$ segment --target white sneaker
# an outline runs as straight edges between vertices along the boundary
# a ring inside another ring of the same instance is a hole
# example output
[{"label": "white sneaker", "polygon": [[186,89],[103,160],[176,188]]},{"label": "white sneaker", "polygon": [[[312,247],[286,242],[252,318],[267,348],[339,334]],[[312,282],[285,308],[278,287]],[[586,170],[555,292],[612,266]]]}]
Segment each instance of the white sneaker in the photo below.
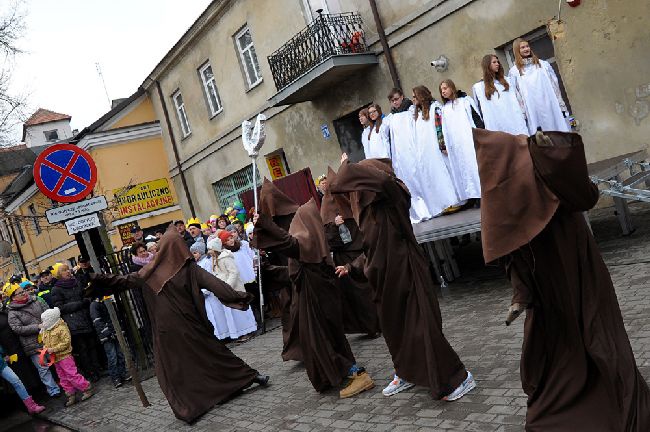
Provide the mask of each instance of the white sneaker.
[{"label": "white sneaker", "polygon": [[400,378],[396,375],[394,375],[394,378],[386,388],[384,388],[382,392],[384,396],[391,396],[403,391],[411,388],[415,385]]},{"label": "white sneaker", "polygon": [[476,383],[471,372],[467,371],[467,376],[465,380],[450,394],[443,398],[443,400],[448,401],[454,401],[462,397],[476,387]]}]

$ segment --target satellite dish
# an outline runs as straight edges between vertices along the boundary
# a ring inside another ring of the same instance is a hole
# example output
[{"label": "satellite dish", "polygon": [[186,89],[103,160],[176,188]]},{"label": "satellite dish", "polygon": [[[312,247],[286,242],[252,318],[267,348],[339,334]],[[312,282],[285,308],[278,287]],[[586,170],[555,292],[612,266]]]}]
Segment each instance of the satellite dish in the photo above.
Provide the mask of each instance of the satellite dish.
[{"label": "satellite dish", "polygon": [[4,258],[8,258],[11,256],[12,250],[12,244],[4,240],[0,240],[0,257]]}]

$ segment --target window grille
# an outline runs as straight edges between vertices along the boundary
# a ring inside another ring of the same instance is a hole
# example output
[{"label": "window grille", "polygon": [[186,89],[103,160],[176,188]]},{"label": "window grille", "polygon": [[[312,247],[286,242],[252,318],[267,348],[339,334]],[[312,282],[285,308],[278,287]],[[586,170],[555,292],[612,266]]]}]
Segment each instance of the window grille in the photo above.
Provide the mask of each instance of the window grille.
[{"label": "window grille", "polygon": [[[222,211],[231,206],[234,201],[241,199],[241,194],[247,191],[252,190],[253,186],[253,179],[252,164],[212,184],[220,206]],[[259,174],[259,170],[257,170],[257,184],[261,185],[261,178]]]}]

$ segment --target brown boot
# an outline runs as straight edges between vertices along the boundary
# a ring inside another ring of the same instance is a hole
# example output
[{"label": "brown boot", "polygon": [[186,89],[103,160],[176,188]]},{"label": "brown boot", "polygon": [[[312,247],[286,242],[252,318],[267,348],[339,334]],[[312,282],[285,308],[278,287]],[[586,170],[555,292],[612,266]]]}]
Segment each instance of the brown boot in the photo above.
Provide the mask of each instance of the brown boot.
[{"label": "brown boot", "polygon": [[69,407],[75,404],[76,402],[76,400],[75,393],[67,393],[66,391],[66,395],[67,399],[65,403],[65,407]]},{"label": "brown boot", "polygon": [[506,316],[505,324],[508,326],[526,310],[527,306],[526,304],[520,303],[514,303],[509,307],[507,317]]},{"label": "brown boot", "polygon": [[347,398],[355,396],[362,392],[374,388],[374,383],[370,376],[363,370],[358,371],[349,376],[347,385],[340,391],[340,398]]}]

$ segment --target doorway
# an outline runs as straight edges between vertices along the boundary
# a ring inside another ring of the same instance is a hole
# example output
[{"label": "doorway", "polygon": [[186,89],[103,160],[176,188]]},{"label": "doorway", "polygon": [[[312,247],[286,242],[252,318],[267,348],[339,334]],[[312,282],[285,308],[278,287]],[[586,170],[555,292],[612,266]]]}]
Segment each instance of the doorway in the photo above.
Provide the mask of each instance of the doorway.
[{"label": "doorway", "polygon": [[363,129],[359,122],[358,113],[363,107],[361,107],[356,110],[340,118],[333,121],[334,128],[338,139],[341,151],[347,153],[348,157],[351,162],[358,162],[365,159],[365,155],[361,140]]}]

